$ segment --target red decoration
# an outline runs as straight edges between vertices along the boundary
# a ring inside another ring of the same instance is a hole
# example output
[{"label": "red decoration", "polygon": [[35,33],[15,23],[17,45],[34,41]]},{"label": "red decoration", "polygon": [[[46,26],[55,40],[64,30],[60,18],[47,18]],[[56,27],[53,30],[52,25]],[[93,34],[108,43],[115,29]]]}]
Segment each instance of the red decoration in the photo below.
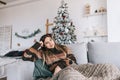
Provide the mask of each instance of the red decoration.
[{"label": "red decoration", "polygon": [[71,23],[71,27],[73,25],[72,21]]},{"label": "red decoration", "polygon": [[63,35],[63,32],[60,32],[60,35]]},{"label": "red decoration", "polygon": [[37,42],[36,38],[35,40],[34,38],[34,43]]}]

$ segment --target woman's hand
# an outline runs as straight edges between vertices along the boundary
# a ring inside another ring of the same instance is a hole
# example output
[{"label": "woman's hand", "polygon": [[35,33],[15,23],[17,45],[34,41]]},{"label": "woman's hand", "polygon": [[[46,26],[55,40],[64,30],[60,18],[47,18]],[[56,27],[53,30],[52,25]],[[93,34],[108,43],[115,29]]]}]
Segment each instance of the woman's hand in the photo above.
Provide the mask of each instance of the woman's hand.
[{"label": "woman's hand", "polygon": [[24,56],[24,57],[31,58],[32,56],[33,55],[28,55],[25,51]]},{"label": "woman's hand", "polygon": [[61,70],[62,70],[58,65],[55,69],[54,74],[55,75]]},{"label": "woman's hand", "polygon": [[43,41],[38,42],[42,45],[40,46],[43,47]]}]

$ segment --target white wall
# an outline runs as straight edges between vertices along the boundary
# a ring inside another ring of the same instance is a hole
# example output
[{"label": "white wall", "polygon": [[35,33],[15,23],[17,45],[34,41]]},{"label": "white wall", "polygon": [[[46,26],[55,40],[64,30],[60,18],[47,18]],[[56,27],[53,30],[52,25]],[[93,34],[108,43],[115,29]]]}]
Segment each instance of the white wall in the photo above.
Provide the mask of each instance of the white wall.
[{"label": "white wall", "polygon": [[[58,7],[60,6],[61,2],[61,0],[37,0],[34,2],[22,5],[20,5],[12,7],[1,9],[0,10],[0,26],[5,25],[11,25],[13,26],[12,39],[12,45],[13,49],[15,49],[27,47],[34,43],[34,39],[40,40],[39,39],[42,34],[45,34],[45,23],[47,18],[52,22],[55,16],[57,16]],[[83,32],[88,32],[96,28],[102,29],[106,32],[107,32],[107,28],[106,15],[99,15],[87,17],[84,17],[84,6],[87,2],[88,3],[91,5],[91,13],[93,13],[95,9],[97,9],[101,7],[101,4],[104,7],[106,7],[106,0],[71,0],[66,0],[64,1],[68,3],[68,9],[70,16],[71,20],[72,18],[73,23],[76,27],[76,29],[75,33],[77,36],[78,43],[79,42],[81,42],[84,35]],[[22,34],[26,32],[26,34],[31,34],[35,30],[39,28],[42,32],[41,33],[34,37],[29,39],[22,39],[15,36],[15,32]],[[18,43],[22,44],[20,45],[22,46],[17,46]]]},{"label": "white wall", "polygon": [[119,0],[113,1],[115,0],[107,0],[107,13],[108,11],[107,17],[108,23],[107,21],[108,25],[108,41],[111,42],[120,42],[120,36],[119,38],[120,30],[120,8],[119,10],[120,5],[120,1]]}]

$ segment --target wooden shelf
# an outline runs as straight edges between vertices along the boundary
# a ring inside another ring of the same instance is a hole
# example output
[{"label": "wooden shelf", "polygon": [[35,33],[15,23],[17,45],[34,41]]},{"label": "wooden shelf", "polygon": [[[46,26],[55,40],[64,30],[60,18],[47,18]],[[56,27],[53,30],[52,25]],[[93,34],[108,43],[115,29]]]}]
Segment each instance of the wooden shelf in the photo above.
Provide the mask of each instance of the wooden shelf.
[{"label": "wooden shelf", "polygon": [[95,36],[84,36],[84,38],[89,38],[100,37],[107,37],[107,35],[97,35]]},{"label": "wooden shelf", "polygon": [[105,12],[101,12],[99,13],[89,14],[85,14],[84,17],[96,16],[101,15],[105,15],[107,13]]}]

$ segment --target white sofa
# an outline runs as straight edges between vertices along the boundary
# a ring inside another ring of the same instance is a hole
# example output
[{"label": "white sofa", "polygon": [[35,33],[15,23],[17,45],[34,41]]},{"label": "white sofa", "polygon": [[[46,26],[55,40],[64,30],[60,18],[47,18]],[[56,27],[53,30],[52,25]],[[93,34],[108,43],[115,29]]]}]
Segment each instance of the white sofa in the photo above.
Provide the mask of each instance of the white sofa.
[{"label": "white sofa", "polygon": [[[72,51],[76,58],[78,63],[79,64],[94,63],[94,64],[101,63],[110,63],[115,64],[120,70],[120,62],[119,64],[120,58],[120,43],[118,42],[109,43],[103,42],[92,42],[87,44],[85,43],[80,43],[68,45],[68,46]],[[32,62],[19,60],[19,61],[15,63],[8,66],[7,71],[7,80],[33,80],[32,74],[33,74],[34,63]]]},{"label": "white sofa", "polygon": [[19,60],[15,62],[16,63],[10,64],[7,66],[7,80],[33,80],[33,76],[32,78],[33,75],[32,75],[34,67],[34,63],[29,61],[25,61]]}]

